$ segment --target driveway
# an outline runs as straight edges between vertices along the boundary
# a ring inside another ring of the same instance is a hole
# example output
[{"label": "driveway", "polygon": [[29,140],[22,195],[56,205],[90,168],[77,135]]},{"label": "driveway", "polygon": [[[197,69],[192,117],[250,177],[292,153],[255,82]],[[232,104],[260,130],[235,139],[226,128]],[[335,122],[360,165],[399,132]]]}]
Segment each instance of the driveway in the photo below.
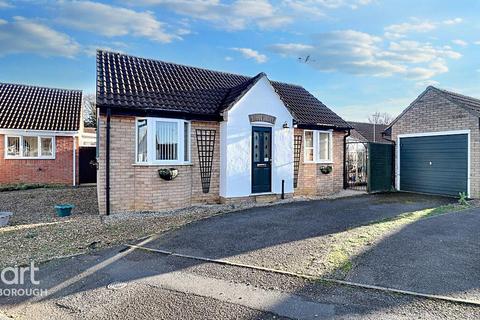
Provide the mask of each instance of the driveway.
[{"label": "driveway", "polygon": [[354,259],[354,267],[346,279],[351,281],[433,294],[457,297],[480,301],[480,208],[442,215],[424,219],[408,225],[391,235],[363,254]]},{"label": "driveway", "polygon": [[394,217],[406,213],[451,203],[454,199],[403,193],[367,195],[341,199],[300,202],[283,205],[251,209],[195,222],[175,231],[164,234],[144,247],[173,251],[179,253],[227,260],[311,275],[323,275],[325,271],[325,258],[331,250],[332,238],[340,232],[377,221]]},{"label": "driveway", "polygon": [[[48,290],[48,296],[31,300],[26,297],[0,298],[0,308],[10,316],[43,319],[57,318],[68,319],[91,318],[100,319],[125,318],[148,319],[152,318],[185,319],[211,318],[222,319],[316,319],[320,318],[343,319],[402,319],[423,318],[474,319],[480,318],[480,310],[474,307],[362,289],[315,282],[270,272],[209,263],[120,246],[101,251],[43,264],[36,279],[40,281],[40,288]],[[313,253],[321,256],[325,239],[345,230],[412,211],[439,206],[454,201],[449,199],[408,194],[382,194],[327,201],[313,201],[246,210],[205,219],[160,235],[152,242],[140,241],[140,245],[195,255],[232,260],[290,270],[303,269]]]}]

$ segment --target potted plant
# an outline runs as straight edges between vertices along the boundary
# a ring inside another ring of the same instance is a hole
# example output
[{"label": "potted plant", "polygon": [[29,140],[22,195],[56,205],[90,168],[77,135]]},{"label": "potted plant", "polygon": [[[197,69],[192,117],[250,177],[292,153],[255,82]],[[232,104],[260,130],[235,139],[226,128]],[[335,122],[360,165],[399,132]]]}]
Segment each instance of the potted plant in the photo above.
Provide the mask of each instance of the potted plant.
[{"label": "potted plant", "polygon": [[72,204],[58,204],[60,205],[55,205],[57,216],[62,217],[70,216],[71,214],[71,212],[74,207],[74,205]]},{"label": "potted plant", "polygon": [[324,174],[328,174],[332,172],[333,169],[331,165],[327,165],[329,166],[322,166],[320,167],[320,171]]},{"label": "potted plant", "polygon": [[8,224],[9,220],[13,213],[11,212],[0,212],[0,227],[6,226]]},{"label": "potted plant", "polygon": [[164,180],[169,181],[175,179],[178,175],[178,169],[174,168],[164,168],[158,170],[159,176]]}]

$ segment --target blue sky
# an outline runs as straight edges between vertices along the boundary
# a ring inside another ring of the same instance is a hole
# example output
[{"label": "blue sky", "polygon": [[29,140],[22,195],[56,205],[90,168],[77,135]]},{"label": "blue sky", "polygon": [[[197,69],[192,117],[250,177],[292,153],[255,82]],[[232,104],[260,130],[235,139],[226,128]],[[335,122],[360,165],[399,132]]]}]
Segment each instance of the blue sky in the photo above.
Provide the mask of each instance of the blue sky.
[{"label": "blue sky", "polygon": [[95,91],[95,48],[101,48],[178,63],[253,76],[263,71],[272,79],[302,85],[333,110],[348,120],[364,120],[375,111],[387,112],[395,116],[430,84],[468,95],[480,97],[480,2],[475,0],[466,1],[429,0],[425,1],[341,0],[238,0],[232,1],[208,0],[66,1],[52,1],[30,0],[20,1],[0,0],[0,81],[79,89],[87,93]]}]

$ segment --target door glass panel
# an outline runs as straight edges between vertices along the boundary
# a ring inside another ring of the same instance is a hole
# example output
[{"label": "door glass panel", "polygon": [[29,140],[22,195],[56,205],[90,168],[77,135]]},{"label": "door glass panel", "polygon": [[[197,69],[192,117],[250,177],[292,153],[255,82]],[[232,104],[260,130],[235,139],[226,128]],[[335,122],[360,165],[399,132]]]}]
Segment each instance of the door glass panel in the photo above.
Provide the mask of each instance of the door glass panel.
[{"label": "door glass panel", "polygon": [[253,146],[254,158],[254,162],[259,162],[260,160],[260,137],[259,132],[254,131],[253,135]]},{"label": "door glass panel", "polygon": [[270,133],[268,132],[264,132],[264,160],[265,162],[270,161],[270,151],[271,147],[270,140]]}]

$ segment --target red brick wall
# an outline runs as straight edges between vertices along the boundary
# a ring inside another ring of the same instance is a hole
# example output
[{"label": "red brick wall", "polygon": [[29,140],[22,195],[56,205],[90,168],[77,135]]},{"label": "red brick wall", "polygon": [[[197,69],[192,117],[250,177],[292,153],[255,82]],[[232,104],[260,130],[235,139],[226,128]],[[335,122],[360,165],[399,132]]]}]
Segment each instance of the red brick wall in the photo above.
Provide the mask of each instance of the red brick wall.
[{"label": "red brick wall", "polygon": [[[37,160],[29,159],[5,159],[4,146],[5,148],[4,135],[0,135],[0,184],[29,183],[58,184],[73,185],[73,137],[59,136],[55,137],[56,151],[56,158],[51,160],[41,159]],[[78,139],[75,147],[77,147],[76,154],[76,179],[78,183]]]},{"label": "red brick wall", "polygon": [[[329,164],[313,163],[304,163],[304,133],[302,129],[295,129],[295,135],[301,135],[302,137],[301,154],[298,179],[298,184],[294,191],[294,195],[306,195],[310,196],[317,195],[321,196],[335,194],[343,189],[343,173],[344,169],[343,156],[343,140],[346,133],[342,131],[333,131],[333,163]],[[331,165],[333,170],[330,174],[324,174],[320,171],[320,167],[325,165]]]}]

